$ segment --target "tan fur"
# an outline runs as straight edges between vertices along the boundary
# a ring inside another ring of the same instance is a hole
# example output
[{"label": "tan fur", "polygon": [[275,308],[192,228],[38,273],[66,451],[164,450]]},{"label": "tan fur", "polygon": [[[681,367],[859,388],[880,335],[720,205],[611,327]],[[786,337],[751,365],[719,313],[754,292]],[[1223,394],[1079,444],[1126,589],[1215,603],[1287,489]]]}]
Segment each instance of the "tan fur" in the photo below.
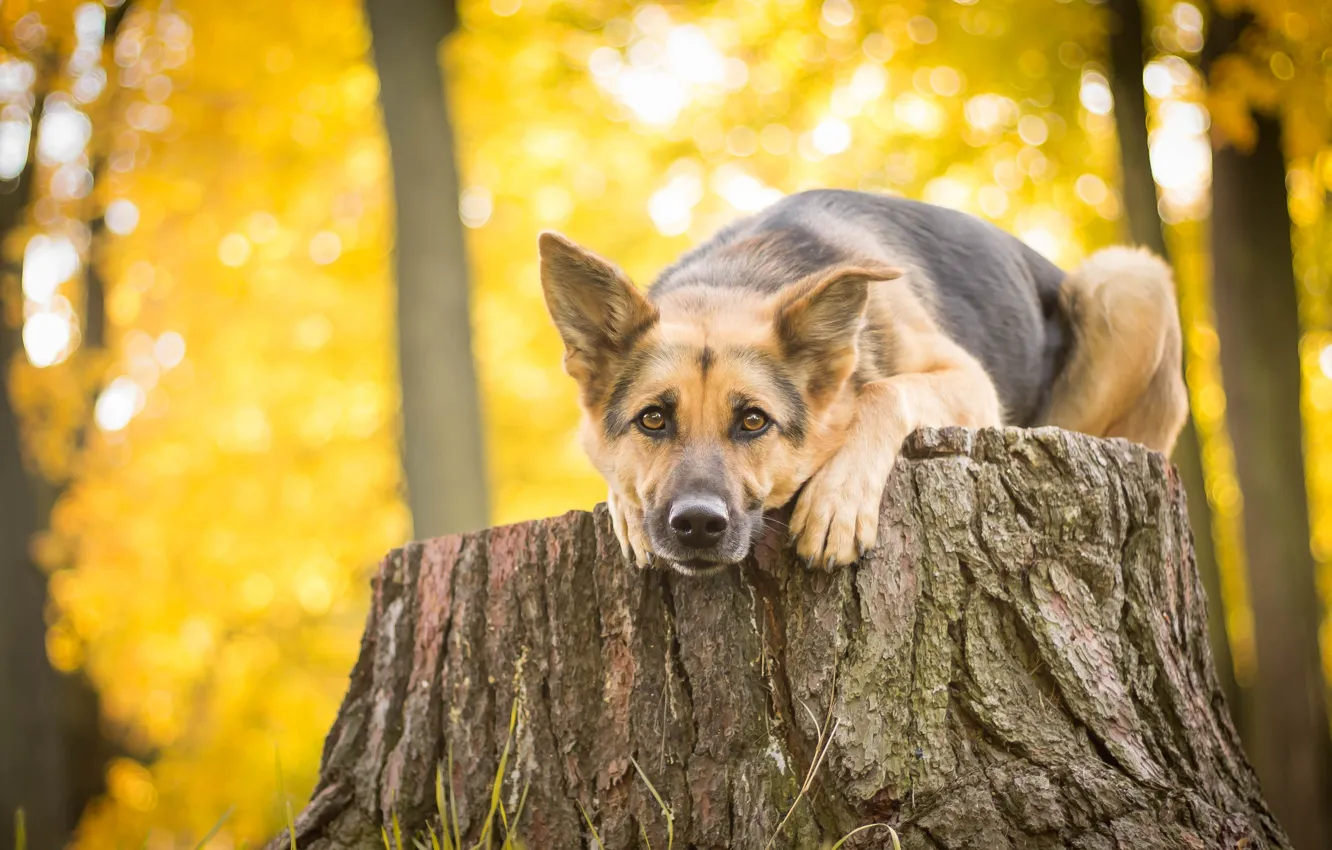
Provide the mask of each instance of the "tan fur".
[{"label": "tan fur", "polygon": [[[791,283],[772,295],[745,287],[683,286],[649,303],[613,265],[560,237],[545,233],[541,240],[543,284],[552,316],[566,344],[566,368],[581,387],[583,447],[609,484],[608,507],[625,556],[645,566],[664,538],[651,519],[691,475],[705,476],[745,516],[796,501],[790,527],[800,555],[819,567],[850,563],[876,544],[881,495],[904,440],[917,427],[998,426],[1004,420],[997,390],[981,363],[941,329],[927,295],[906,281],[886,284],[903,273],[880,265],[840,266]],[[1095,435],[1127,437],[1168,452],[1188,410],[1180,370],[1180,334],[1168,267],[1147,252],[1111,248],[1094,255],[1066,280],[1062,295],[1074,336],[1071,357],[1053,388],[1047,422]],[[800,433],[737,439],[737,405],[759,409],[784,428],[800,425]],[[670,440],[634,429],[624,418],[664,404],[669,397]],[[707,570],[672,560],[684,573]],[[746,552],[746,547],[725,557],[736,561]]]},{"label": "tan fur", "polygon": [[1188,414],[1188,400],[1181,369],[1182,343],[1171,271],[1165,263],[1145,250],[1116,247],[1097,252],[1066,278],[1061,296],[1075,333],[1071,358],[1055,384],[1046,423],[1099,436],[1127,438],[1168,454]]},{"label": "tan fur", "polygon": [[894,375],[865,384],[856,395],[853,421],[835,455],[810,478],[796,503],[790,526],[797,539],[797,552],[813,564],[824,566],[850,563],[876,544],[879,515],[879,502],[903,441],[916,428],[955,425],[974,427],[1001,425],[1000,405],[993,384],[979,363],[942,332],[918,297],[907,287],[882,287],[873,291],[871,309],[884,317],[886,333],[890,334]]},{"label": "tan fur", "polygon": [[[774,358],[782,357],[773,330],[776,316],[784,306],[804,315],[808,293],[795,286],[773,298],[741,290],[683,290],[662,300],[658,327],[639,343],[646,349],[682,348],[685,355],[661,359],[638,381],[626,407],[636,410],[665,388],[677,392],[682,400],[679,427],[689,442],[710,444],[727,478],[736,481],[743,492],[756,495],[765,510],[787,504],[799,488],[844,443],[855,414],[855,395],[844,390],[855,363],[854,336],[848,339],[846,352],[819,363],[820,382],[829,388],[824,392],[806,393],[811,415],[810,433],[798,448],[777,440],[761,445],[736,444],[725,437],[731,414],[728,397],[738,391],[753,399],[760,408],[778,413],[783,404],[759,371],[729,356],[736,349],[755,349]],[[607,441],[600,423],[605,407],[594,403],[585,410],[582,431],[583,448],[611,485],[610,505],[614,524],[622,532],[636,563],[645,564],[652,549],[641,526],[643,507],[657,501],[663,486],[680,463],[682,443],[657,444],[641,440]],[[706,347],[715,357],[705,378],[695,358]],[[805,288],[812,289],[825,281],[810,281]]]},{"label": "tan fur", "polygon": [[[837,409],[825,406],[818,430],[811,433],[800,453],[777,440],[763,446],[736,444],[726,438],[731,416],[728,395],[741,390],[765,410],[780,411],[781,402],[754,369],[728,356],[730,346],[745,345],[776,353],[771,334],[761,332],[768,326],[766,304],[731,302],[728,309],[707,311],[711,322],[698,312],[679,313],[671,303],[662,304],[662,323],[639,343],[645,348],[662,350],[674,345],[683,346],[684,355],[663,356],[644,373],[625,403],[629,409],[641,409],[662,390],[672,390],[681,397],[679,429],[688,444],[709,446],[726,476],[745,492],[758,495],[765,509],[785,504],[813,470],[840,441],[838,434],[852,414],[848,398],[839,398]],[[585,407],[581,430],[582,446],[610,486],[609,504],[616,528],[623,528],[629,551],[640,565],[646,564],[653,550],[641,525],[644,507],[658,501],[664,487],[681,463],[685,441],[655,442],[634,438],[608,441],[602,427],[603,403]],[[697,367],[696,353],[705,346],[713,347],[715,359],[705,380]]]}]

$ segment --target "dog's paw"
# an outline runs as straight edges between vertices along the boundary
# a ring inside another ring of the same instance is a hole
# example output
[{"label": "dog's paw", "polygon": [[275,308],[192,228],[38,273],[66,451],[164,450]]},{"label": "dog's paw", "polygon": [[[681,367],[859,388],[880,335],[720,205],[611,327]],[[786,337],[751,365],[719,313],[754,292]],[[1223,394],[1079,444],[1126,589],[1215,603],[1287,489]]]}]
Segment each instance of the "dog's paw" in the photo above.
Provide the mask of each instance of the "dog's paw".
[{"label": "dog's paw", "polygon": [[806,483],[797,500],[790,524],[798,555],[812,566],[829,570],[855,562],[860,556],[874,548],[877,538],[881,501],[894,458],[868,463],[857,453],[842,452],[835,456]]},{"label": "dog's paw", "polygon": [[648,544],[643,522],[643,512],[636,504],[628,502],[612,490],[608,493],[607,504],[611,517],[613,528],[622,553],[626,559],[640,568],[650,567],[652,557]]}]

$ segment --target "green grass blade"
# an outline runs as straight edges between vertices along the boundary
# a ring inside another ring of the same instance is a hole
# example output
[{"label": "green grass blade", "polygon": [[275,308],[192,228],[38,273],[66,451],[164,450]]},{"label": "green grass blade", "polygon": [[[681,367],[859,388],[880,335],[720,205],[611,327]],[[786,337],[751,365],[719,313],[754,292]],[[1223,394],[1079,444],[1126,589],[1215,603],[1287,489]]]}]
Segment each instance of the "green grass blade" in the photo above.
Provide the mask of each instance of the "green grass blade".
[{"label": "green grass blade", "polygon": [[286,822],[289,834],[289,850],[298,850],[294,822],[294,813],[290,801],[286,795],[279,749],[275,745],[275,768],[277,776],[278,792],[284,804]]},{"label": "green grass blade", "polygon": [[591,833],[597,848],[600,850],[605,850],[605,847],[595,827],[592,823],[585,809],[580,801],[576,801],[580,812],[587,826]]},{"label": "green grass blade", "polygon": [[458,816],[456,799],[452,782],[453,770],[452,744],[450,740],[447,749],[449,784],[449,800],[452,823],[454,831],[454,847],[458,850],[462,850],[463,846]]},{"label": "green grass blade", "polygon": [[440,836],[436,836],[431,826],[430,828],[431,846],[433,850],[454,850],[449,831],[449,820],[444,788],[443,764],[437,765],[435,788],[435,798],[437,814],[441,825]]},{"label": "green grass blade", "polygon": [[220,818],[213,826],[200,840],[195,846],[195,850],[203,850],[210,840],[218,834],[226,822],[234,812],[235,808],[233,805]]},{"label": "green grass blade", "polygon": [[381,836],[385,850],[393,850],[392,846],[390,842],[389,835],[386,827],[381,824]]},{"label": "green grass blade", "polygon": [[294,814],[292,806],[289,800],[285,804],[286,819],[289,833],[289,841],[290,850],[298,850],[294,822]]},{"label": "green grass blade", "polygon": [[483,827],[478,846],[490,847],[494,829],[494,819],[497,811],[501,809],[501,802],[503,779],[513,741],[513,737],[516,726],[518,713],[518,700],[516,696],[512,705],[508,733],[492,787],[491,802]]},{"label": "green grass blade", "polygon": [[872,823],[857,828],[848,833],[833,845],[829,850],[839,850],[847,840],[860,832],[879,827],[883,827],[888,829],[890,834],[893,850],[901,850],[898,835],[892,827],[883,823]]},{"label": "green grass blade", "polygon": [[836,702],[836,671],[834,667],[827,717],[822,725],[809,707],[802,699],[800,702],[818,732],[813,759],[795,798],[765,846],[765,850],[770,850],[800,803],[812,786],[813,782],[841,724],[840,717],[834,722],[833,713]]},{"label": "green grass blade", "polygon": [[521,845],[517,842],[514,832],[519,825],[529,788],[531,783],[525,783],[513,817],[511,826],[502,804],[499,812],[505,829],[505,839],[500,850],[517,850]]},{"label": "green grass blade", "polygon": [[396,810],[391,814],[391,820],[393,831],[393,835],[395,843],[395,850],[404,850],[401,828]]},{"label": "green grass blade", "polygon": [[520,825],[521,817],[525,807],[525,804],[530,786],[530,781],[524,783],[523,791],[521,792],[519,802],[514,814],[513,823],[516,830]]},{"label": "green grass blade", "polygon": [[658,804],[667,823],[668,837],[668,850],[673,850],[673,813],[633,756],[631,755],[630,760],[639,775]]},{"label": "green grass blade", "polygon": [[16,850],[26,850],[27,841],[26,828],[25,813],[24,809],[20,807],[15,811],[15,846]]}]

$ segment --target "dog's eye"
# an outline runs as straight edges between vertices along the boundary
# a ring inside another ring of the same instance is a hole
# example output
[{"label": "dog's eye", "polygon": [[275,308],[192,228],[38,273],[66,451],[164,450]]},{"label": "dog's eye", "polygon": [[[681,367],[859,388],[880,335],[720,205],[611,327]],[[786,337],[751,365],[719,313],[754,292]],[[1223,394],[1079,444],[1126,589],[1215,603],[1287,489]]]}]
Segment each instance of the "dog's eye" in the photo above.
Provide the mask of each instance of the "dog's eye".
[{"label": "dog's eye", "polygon": [[768,417],[761,411],[756,409],[751,409],[744,412],[741,419],[740,424],[743,431],[751,433],[761,431],[768,425],[769,421]]},{"label": "dog's eye", "polygon": [[660,431],[666,426],[666,416],[662,410],[654,407],[646,410],[639,415],[638,420],[638,424],[644,429],[648,431]]}]

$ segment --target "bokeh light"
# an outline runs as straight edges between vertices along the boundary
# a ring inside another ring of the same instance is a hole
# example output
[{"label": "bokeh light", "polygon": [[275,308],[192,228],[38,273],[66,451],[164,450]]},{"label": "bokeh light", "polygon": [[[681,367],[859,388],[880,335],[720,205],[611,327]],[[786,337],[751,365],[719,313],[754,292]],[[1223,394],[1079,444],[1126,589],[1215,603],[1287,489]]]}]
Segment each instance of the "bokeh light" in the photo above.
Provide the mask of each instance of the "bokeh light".
[{"label": "bokeh light", "polygon": [[[43,426],[29,449],[34,466],[59,484],[62,496],[37,549],[50,576],[53,618],[47,650],[55,666],[88,674],[126,753],[108,766],[108,792],[86,816],[80,846],[187,846],[234,805],[218,848],[269,838],[281,819],[266,780],[279,750],[294,798],[309,791],[364,620],[367,576],[382,553],[410,535],[399,460],[389,157],[376,100],[380,90],[360,2],[133,4],[113,42],[102,44],[109,4],[73,2],[26,16],[0,61],[0,181],[33,174],[30,214],[13,240],[15,325],[22,322],[13,393],[20,415]],[[1096,4],[776,2],[570,4],[513,0],[463,0],[460,26],[442,50],[462,188],[457,200],[472,276],[474,345],[496,523],[544,516],[599,502],[606,489],[578,447],[576,397],[540,295],[535,244],[540,229],[557,228],[618,262],[643,286],[693,242],[798,190],[829,186],[904,194],[983,216],[1067,268],[1126,233],[1105,8]],[[1237,526],[1243,504],[1228,438],[1204,261],[1213,138],[1241,138],[1255,98],[1314,106],[1287,109],[1291,204],[1300,248],[1311,506],[1325,600],[1332,591],[1332,342],[1327,304],[1327,198],[1332,162],[1317,121],[1326,93],[1290,44],[1267,44],[1234,86],[1206,88],[1197,67],[1205,26],[1200,5],[1170,1],[1149,8],[1151,56],[1142,78],[1150,112],[1150,163],[1178,267],[1191,393],[1203,450],[1231,646],[1241,678],[1252,671],[1253,628]],[[62,50],[58,81],[34,120],[39,71],[32,45]]]}]

